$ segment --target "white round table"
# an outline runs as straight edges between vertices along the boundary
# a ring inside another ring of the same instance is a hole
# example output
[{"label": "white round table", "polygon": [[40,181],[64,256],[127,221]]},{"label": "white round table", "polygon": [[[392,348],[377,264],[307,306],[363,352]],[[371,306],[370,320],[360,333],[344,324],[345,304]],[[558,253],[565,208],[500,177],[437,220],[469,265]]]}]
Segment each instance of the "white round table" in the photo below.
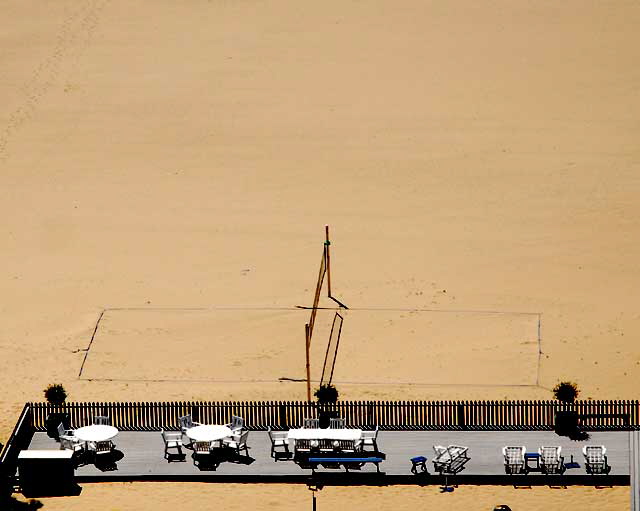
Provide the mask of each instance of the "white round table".
[{"label": "white round table", "polygon": [[190,428],[186,431],[186,435],[192,440],[198,442],[210,442],[222,440],[224,438],[232,436],[232,432],[229,427],[222,425],[201,425]]},{"label": "white round table", "polygon": [[89,442],[96,442],[110,440],[118,434],[118,429],[112,426],[104,425],[90,425],[74,430],[74,436],[82,441]]}]

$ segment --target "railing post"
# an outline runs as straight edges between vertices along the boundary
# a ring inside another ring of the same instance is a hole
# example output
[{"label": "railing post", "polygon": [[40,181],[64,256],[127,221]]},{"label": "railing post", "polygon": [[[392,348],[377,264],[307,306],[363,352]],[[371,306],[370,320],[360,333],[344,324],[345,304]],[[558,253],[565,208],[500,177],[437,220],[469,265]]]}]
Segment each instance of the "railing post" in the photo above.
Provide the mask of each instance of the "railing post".
[{"label": "railing post", "polygon": [[288,421],[287,418],[287,404],[283,403],[278,404],[279,414],[279,426],[283,429],[289,427]]},{"label": "railing post", "polygon": [[467,429],[465,421],[465,407],[464,403],[458,403],[457,406],[457,424],[459,428],[465,430]]}]

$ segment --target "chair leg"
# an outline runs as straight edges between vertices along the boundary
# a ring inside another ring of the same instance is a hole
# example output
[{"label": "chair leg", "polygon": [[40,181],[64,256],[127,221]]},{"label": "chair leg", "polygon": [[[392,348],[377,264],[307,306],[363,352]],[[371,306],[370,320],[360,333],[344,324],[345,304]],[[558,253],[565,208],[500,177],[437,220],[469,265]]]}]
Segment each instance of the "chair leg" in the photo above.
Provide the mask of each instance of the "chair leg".
[{"label": "chair leg", "polygon": [[[169,446],[165,445],[165,452],[164,450],[165,455],[164,457],[170,461],[172,456],[176,456],[181,458],[183,457],[182,446],[178,443],[176,441],[176,445],[173,446]],[[177,453],[171,452],[170,449],[175,449],[173,448],[177,449]]]}]

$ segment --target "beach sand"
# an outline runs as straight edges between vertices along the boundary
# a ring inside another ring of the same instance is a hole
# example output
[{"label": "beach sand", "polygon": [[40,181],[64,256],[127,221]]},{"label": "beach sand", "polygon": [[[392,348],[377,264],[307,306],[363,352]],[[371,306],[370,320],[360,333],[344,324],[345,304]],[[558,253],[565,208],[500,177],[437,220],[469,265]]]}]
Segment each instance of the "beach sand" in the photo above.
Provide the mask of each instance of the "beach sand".
[{"label": "beach sand", "polygon": [[[569,505],[588,511],[629,509],[629,489],[622,487],[597,489],[580,487],[556,488],[540,487],[516,489],[508,487],[482,486],[460,486],[451,493],[441,493],[439,487],[391,486],[387,487],[326,487],[316,494],[318,511],[336,508],[409,511],[415,509],[438,509],[443,511],[476,510],[492,510],[496,505],[507,504],[514,511],[527,511],[541,509],[553,511],[565,511]],[[295,486],[234,484],[224,485],[188,483],[103,483],[84,486],[81,496],[74,498],[53,498],[44,500],[46,511],[68,511],[88,509],[105,509],[112,511],[172,509],[184,507],[185,503],[198,504],[231,511],[242,511],[249,505],[257,509],[286,510],[312,509],[312,494],[303,484]]]},{"label": "beach sand", "polygon": [[[72,400],[305,399],[305,384],[278,379],[304,375],[304,324],[309,314],[294,307],[311,305],[327,223],[331,226],[332,293],[352,309],[346,314],[334,379],[343,399],[546,399],[561,378],[577,382],[585,399],[636,399],[639,378],[640,218],[640,105],[639,38],[640,6],[634,2],[402,2],[229,2],[11,1],[3,2],[3,30],[0,34],[0,213],[2,217],[0,328],[1,381],[9,391],[0,397],[0,440],[6,441],[25,400],[40,400],[47,383],[62,382]],[[242,492],[214,485],[87,485],[78,499],[45,499],[46,509],[112,509],[117,499],[121,509],[166,509],[197,502],[205,492],[228,509],[273,496],[274,508],[309,505],[306,488],[242,486]],[[500,499],[548,508],[571,504],[620,510],[628,490],[467,488],[443,496],[435,488],[326,489],[319,498],[336,503],[378,502],[402,508],[434,498],[440,508],[444,499],[469,509],[487,509]],[[313,337],[313,379],[318,379],[332,312],[326,310]],[[106,309],[81,376],[80,371],[96,322]],[[455,372],[441,364],[447,354],[457,359]],[[203,363],[209,345],[217,351]]]}]

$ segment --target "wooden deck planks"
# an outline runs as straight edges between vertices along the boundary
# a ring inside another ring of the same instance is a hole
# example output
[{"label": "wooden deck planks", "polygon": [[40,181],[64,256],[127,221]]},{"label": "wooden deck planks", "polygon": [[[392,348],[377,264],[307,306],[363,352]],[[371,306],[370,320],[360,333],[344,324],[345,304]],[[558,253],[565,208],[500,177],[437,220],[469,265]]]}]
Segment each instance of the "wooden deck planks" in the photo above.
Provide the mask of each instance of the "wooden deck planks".
[{"label": "wooden deck planks", "polygon": [[[412,476],[410,458],[419,455],[427,455],[429,471],[433,473],[432,456],[432,446],[453,444],[469,446],[470,459],[461,475],[465,477],[474,476],[504,476],[501,448],[505,445],[525,445],[528,451],[536,451],[540,445],[560,445],[567,464],[572,453],[580,468],[568,468],[566,476],[586,476],[581,447],[586,444],[606,445],[612,476],[628,477],[630,472],[630,449],[628,432],[593,432],[589,441],[573,441],[550,432],[512,432],[414,431],[398,431],[394,432],[379,432],[378,443],[380,450],[386,454],[386,460],[381,463],[380,470],[388,476],[399,478]],[[164,446],[160,432],[121,432],[114,440],[118,450],[124,455],[117,463],[117,470],[103,472],[92,465],[79,467],[75,474],[82,480],[136,478],[174,479],[205,476],[214,480],[218,478],[227,480],[234,477],[271,478],[302,478],[310,476],[311,470],[302,469],[291,461],[274,461],[270,456],[270,442],[266,432],[251,432],[248,439],[250,464],[222,462],[216,470],[202,471],[193,465],[190,450],[185,449],[186,461],[169,463],[164,458]],[[59,444],[44,433],[35,433],[29,449],[57,449]],[[361,474],[375,473],[375,466],[362,468]],[[344,471],[328,470],[326,472],[339,473]],[[530,478],[541,477],[533,473]]]}]

